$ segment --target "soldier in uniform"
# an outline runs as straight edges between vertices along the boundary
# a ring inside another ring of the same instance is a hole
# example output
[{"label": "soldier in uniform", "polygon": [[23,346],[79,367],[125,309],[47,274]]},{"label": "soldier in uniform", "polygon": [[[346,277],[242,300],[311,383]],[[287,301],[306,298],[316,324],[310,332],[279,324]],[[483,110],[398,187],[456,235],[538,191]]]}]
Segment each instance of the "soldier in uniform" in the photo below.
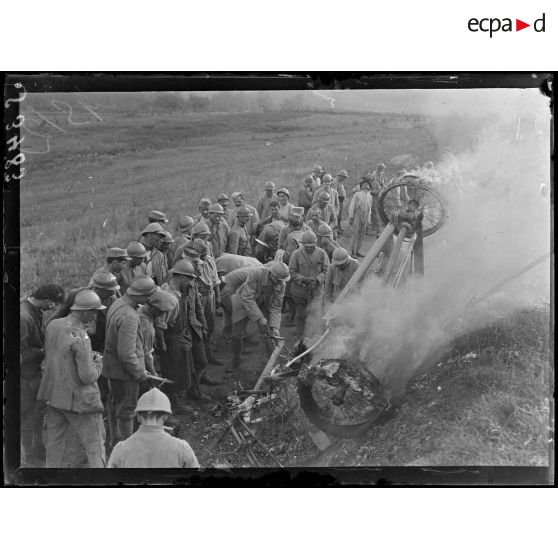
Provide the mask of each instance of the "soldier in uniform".
[{"label": "soldier in uniform", "polygon": [[247,325],[251,321],[256,322],[261,334],[265,336],[268,332],[278,337],[281,320],[281,313],[286,281],[290,279],[288,267],[283,262],[274,262],[267,266],[263,266],[252,269],[247,278],[232,297],[232,335],[233,355],[232,368],[227,372],[238,372],[241,365],[241,356],[243,340],[246,334]]},{"label": "soldier in uniform", "polygon": [[274,195],[275,189],[275,184],[270,181],[265,183],[264,189],[265,191],[264,195],[259,198],[256,205],[256,209],[259,215],[261,220],[265,220],[269,215],[269,205],[271,201],[276,199],[276,196]]},{"label": "soldier in uniform", "polygon": [[331,260],[331,263],[326,274],[324,298],[326,305],[332,304],[337,298],[355,272],[358,268],[359,264],[357,260],[350,257],[348,252],[343,248],[339,247],[334,250]]},{"label": "soldier in uniform", "polygon": [[230,233],[230,228],[226,222],[223,219],[225,213],[221,205],[217,203],[209,207],[209,226],[210,234],[208,241],[211,245],[213,257],[217,258],[223,254],[226,250],[228,242],[228,238]]},{"label": "soldier in uniform", "polygon": [[[306,231],[303,235],[301,241],[302,247],[296,250],[290,258],[289,269],[292,280],[290,292],[296,311],[296,328],[298,337],[303,339],[305,332],[305,324],[307,316],[320,313],[325,279],[329,265],[329,261],[326,252],[317,246],[317,236],[311,231]],[[311,326],[307,324],[309,334],[313,333]]]},{"label": "soldier in uniform", "polygon": [[245,256],[250,256],[251,254],[250,235],[247,229],[247,225],[250,220],[250,212],[248,208],[244,207],[238,207],[236,214],[236,223],[231,229],[229,236],[227,252],[233,254]]}]

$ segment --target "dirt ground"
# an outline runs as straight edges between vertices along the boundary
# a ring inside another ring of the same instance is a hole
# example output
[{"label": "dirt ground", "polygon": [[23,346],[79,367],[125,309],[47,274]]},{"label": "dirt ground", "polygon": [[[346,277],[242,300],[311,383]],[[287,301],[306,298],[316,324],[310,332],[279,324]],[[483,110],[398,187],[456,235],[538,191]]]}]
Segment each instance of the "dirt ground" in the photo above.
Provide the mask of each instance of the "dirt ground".
[{"label": "dirt ground", "polygon": [[[198,402],[189,402],[195,409],[194,414],[176,416],[181,422],[180,437],[188,441],[194,450],[201,464],[207,466],[240,467],[252,465],[243,451],[238,451],[239,445],[233,434],[229,431],[210,453],[206,451],[210,443],[219,436],[226,421],[233,413],[228,397],[240,389],[248,390],[253,388],[266,365],[267,359],[263,343],[254,324],[249,324],[250,340],[257,343],[244,346],[242,356],[242,370],[238,373],[226,372],[232,360],[232,349],[229,339],[223,335],[223,316],[218,316],[216,320],[216,329],[213,336],[214,355],[225,364],[219,366],[210,364],[206,375],[220,383],[216,386],[201,385],[201,391],[212,399],[202,404]],[[267,449],[279,450],[273,454],[278,456],[282,465],[291,466],[314,463],[316,458],[320,459],[324,446],[336,440],[326,438],[324,434],[311,425],[300,408],[296,408],[285,420],[283,424],[259,424],[257,429],[258,437],[264,442]],[[294,325],[286,325],[288,317],[284,312],[282,318],[281,335],[285,337],[285,348],[279,359],[287,359],[296,341],[296,329]],[[349,244],[350,230],[348,223],[342,222],[344,231],[338,239],[340,245],[347,248]],[[260,448],[256,454],[260,456],[259,463],[264,466],[276,466],[272,458]],[[366,235],[363,252],[367,251],[371,246],[375,237]],[[297,399],[295,392],[295,382],[290,381],[289,395]],[[297,442],[293,448],[293,436],[298,436]],[[248,395],[241,395],[241,401]]]}]

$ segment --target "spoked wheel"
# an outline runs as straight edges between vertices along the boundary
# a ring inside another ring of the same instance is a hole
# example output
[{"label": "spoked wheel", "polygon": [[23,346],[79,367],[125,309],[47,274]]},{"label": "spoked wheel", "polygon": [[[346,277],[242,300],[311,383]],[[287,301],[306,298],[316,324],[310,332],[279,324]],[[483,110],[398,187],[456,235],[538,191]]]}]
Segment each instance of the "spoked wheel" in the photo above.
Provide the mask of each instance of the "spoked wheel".
[{"label": "spoked wheel", "polygon": [[384,224],[388,223],[395,212],[405,206],[410,199],[418,200],[419,208],[423,212],[422,228],[422,237],[427,236],[434,233],[442,227],[447,217],[446,203],[441,195],[431,184],[428,180],[415,175],[405,175],[396,181],[389,187],[381,193],[379,201],[379,211]]},{"label": "spoked wheel", "polygon": [[321,361],[299,373],[298,382],[298,391],[301,407],[311,422],[317,427],[327,433],[337,437],[354,438],[361,437],[380,416],[388,406],[379,381],[369,372],[359,367],[349,367],[345,361],[330,359]]}]

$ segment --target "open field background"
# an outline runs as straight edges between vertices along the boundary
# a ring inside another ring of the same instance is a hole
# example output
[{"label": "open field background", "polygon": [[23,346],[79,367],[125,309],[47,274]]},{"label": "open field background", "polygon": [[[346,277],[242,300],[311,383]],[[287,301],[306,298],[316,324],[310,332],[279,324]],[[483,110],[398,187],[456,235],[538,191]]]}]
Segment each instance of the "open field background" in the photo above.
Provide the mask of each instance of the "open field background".
[{"label": "open field background", "polygon": [[253,114],[198,113],[124,116],[96,107],[101,122],[83,109],[72,114],[71,121],[91,123],[75,125],[68,121],[67,115],[53,109],[39,111],[59,128],[37,116],[30,102],[27,112],[30,131],[24,131],[26,150],[47,151],[47,140],[35,134],[50,135],[47,154],[27,153],[27,174],[21,186],[21,244],[22,260],[21,289],[26,292],[40,281],[58,280],[75,287],[89,277],[89,270],[97,268],[108,246],[124,246],[136,238],[145,224],[148,211],[155,208],[169,214],[173,232],[178,212],[196,215],[198,201],[204,194],[214,198],[221,192],[244,191],[254,205],[267,179],[292,190],[294,197],[313,164],[319,163],[331,171],[343,168],[350,172],[350,185],[355,185],[361,174],[377,161],[388,160],[401,154],[416,153],[421,160],[435,158],[437,147],[425,126],[396,127],[393,120],[381,115],[288,112]]},{"label": "open field background", "polygon": [[[390,177],[404,164],[432,160],[437,163],[447,147],[461,149],[473,142],[479,123],[412,117],[407,115],[299,110],[255,113],[147,112],[90,104],[93,112],[71,101],[72,113],[30,96],[23,107],[28,128],[23,131],[27,173],[21,184],[21,295],[43,282],[56,280],[68,288],[82,286],[103,262],[104,251],[111,246],[125,247],[131,240],[137,239],[151,208],[163,211],[170,217],[169,230],[173,233],[178,213],[196,215],[199,198],[207,194],[213,199],[221,192],[243,191],[254,205],[267,179],[296,193],[313,164],[320,163],[327,171],[348,170],[350,187],[356,185],[362,173],[384,160]],[[361,445],[343,444],[340,450],[320,457],[326,465],[474,464],[495,465],[545,465],[548,461],[550,408],[550,307],[543,302],[523,312],[503,312],[504,320],[487,326],[485,316],[478,330],[465,332],[431,368],[423,369],[406,391],[399,415],[388,424],[371,429],[369,438]],[[451,224],[425,242],[427,273],[431,272],[429,259],[443,266],[446,239],[455,254],[468,246],[457,243],[448,231],[458,232]],[[519,248],[510,241],[510,270],[518,266],[529,252],[531,239],[527,236]],[[201,450],[200,440],[208,438],[204,422],[191,430],[193,448]],[[542,280],[544,292],[548,279],[528,277],[521,284],[525,291]],[[298,465],[288,457],[298,452],[286,446],[283,464]],[[308,436],[301,435],[297,442],[308,447]],[[448,275],[448,288],[452,289],[454,278]],[[471,270],[462,272],[466,282]],[[462,359],[472,351],[478,356]],[[484,263],[479,257],[477,274]],[[502,162],[509,156],[504,148]],[[534,255],[541,253],[535,244]]]}]

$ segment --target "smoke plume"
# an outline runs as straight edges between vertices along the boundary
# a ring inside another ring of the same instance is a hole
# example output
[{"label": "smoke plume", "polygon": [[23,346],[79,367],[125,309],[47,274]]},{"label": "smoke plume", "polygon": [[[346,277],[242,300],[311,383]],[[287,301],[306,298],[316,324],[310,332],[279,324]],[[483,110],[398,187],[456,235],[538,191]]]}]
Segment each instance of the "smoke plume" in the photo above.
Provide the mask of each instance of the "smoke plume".
[{"label": "smoke plume", "polygon": [[347,299],[336,314],[345,325],[335,329],[313,359],[352,356],[359,356],[394,395],[400,392],[411,377],[426,363],[440,354],[455,337],[520,309],[550,300],[550,259],[505,285],[498,292],[476,304],[472,303],[502,280],[513,275],[534,260],[550,251],[551,225],[550,195],[540,183],[550,183],[549,120],[537,123],[535,119],[524,122],[517,118],[493,126],[483,132],[471,149],[457,154],[447,153],[435,166],[434,183],[447,201],[449,219],[439,231],[424,239],[425,275],[406,282],[401,288],[389,289],[375,275],[364,281],[359,291]]}]

